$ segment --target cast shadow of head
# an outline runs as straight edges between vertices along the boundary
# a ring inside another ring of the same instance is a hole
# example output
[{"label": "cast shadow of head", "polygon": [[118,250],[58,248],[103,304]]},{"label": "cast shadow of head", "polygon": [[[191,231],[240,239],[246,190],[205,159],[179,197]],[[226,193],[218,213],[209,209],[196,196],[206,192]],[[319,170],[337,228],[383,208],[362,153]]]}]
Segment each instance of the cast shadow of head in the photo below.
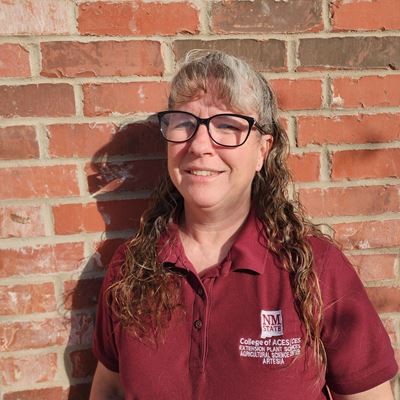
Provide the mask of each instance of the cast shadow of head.
[{"label": "cast shadow of head", "polygon": [[134,233],[138,226],[140,216],[147,206],[150,193],[166,172],[165,145],[153,115],[146,120],[128,124],[118,129],[109,142],[96,152],[85,169],[89,192],[95,201],[84,206],[84,213],[90,222],[87,231],[102,232],[100,240],[89,240],[91,247],[89,252],[91,256],[85,261],[85,265],[69,291],[65,294],[65,310],[71,310],[71,317],[69,339],[64,354],[64,362],[70,385],[67,400],[87,400],[89,397],[91,382],[97,362],[91,351],[91,344],[98,296],[102,280],[107,266],[116,248]]}]

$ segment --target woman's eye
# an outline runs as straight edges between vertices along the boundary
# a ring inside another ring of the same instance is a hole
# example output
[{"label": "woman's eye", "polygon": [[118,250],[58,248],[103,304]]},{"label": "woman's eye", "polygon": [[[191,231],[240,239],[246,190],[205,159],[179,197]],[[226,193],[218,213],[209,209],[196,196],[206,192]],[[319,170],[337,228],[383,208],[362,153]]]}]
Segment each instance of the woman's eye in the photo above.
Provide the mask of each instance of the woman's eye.
[{"label": "woman's eye", "polygon": [[190,121],[180,121],[172,126],[172,129],[193,129],[194,125],[194,123]]},{"label": "woman's eye", "polygon": [[221,130],[232,131],[239,131],[241,130],[240,127],[230,124],[225,123],[223,124],[219,124],[217,127],[217,129]]}]

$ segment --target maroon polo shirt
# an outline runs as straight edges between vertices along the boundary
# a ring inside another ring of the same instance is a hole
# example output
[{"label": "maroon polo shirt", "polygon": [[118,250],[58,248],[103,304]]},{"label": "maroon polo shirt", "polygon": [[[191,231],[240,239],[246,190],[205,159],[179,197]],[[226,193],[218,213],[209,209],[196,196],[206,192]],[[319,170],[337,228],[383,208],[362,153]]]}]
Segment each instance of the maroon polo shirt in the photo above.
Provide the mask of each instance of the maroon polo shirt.
[{"label": "maroon polo shirt", "polygon": [[397,367],[388,336],[379,318],[368,299],[363,286],[349,262],[339,250],[327,241],[314,238],[310,239],[325,306],[325,311],[322,338],[326,349],[328,362],[326,381],[318,381],[311,351],[303,347],[304,340],[301,325],[293,304],[293,298],[288,275],[275,258],[262,244],[258,222],[251,213],[225,260],[221,264],[207,270],[199,276],[185,254],[175,225],[171,224],[164,238],[160,259],[181,276],[185,314],[176,311],[169,323],[164,340],[156,345],[141,342],[128,333],[110,312],[104,297],[104,288],[115,280],[124,258],[124,245],[117,251],[107,272],[99,302],[94,339],[94,354],[110,370],[120,373],[127,400],[257,400],[274,399],[319,400],[326,399],[324,392],[325,383],[337,393],[350,394],[364,391],[388,380],[396,374]]}]

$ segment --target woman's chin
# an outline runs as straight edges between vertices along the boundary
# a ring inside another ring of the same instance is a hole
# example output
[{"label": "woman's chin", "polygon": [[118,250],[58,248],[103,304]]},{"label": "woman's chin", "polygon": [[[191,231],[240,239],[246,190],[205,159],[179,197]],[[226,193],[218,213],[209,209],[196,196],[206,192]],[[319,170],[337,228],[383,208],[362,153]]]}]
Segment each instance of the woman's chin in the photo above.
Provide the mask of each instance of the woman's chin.
[{"label": "woman's chin", "polygon": [[224,203],[222,198],[214,198],[210,196],[199,196],[195,198],[188,198],[186,197],[184,202],[185,204],[185,208],[191,209],[206,210],[212,210],[220,208],[224,208]]}]

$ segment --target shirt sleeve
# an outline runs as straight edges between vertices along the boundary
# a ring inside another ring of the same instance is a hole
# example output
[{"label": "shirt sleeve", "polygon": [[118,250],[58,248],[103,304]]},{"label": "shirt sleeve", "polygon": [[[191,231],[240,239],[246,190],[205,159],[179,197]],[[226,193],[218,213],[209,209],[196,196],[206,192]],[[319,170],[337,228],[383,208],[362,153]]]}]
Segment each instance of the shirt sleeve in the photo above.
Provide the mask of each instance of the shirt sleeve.
[{"label": "shirt sleeve", "polygon": [[115,318],[112,314],[110,307],[107,301],[106,289],[115,281],[121,268],[121,266],[125,259],[125,253],[126,245],[123,244],[116,250],[108,268],[101,287],[97,309],[92,349],[95,356],[105,367],[114,372],[119,372],[119,350],[117,345],[115,325]]},{"label": "shirt sleeve", "polygon": [[324,260],[320,278],[321,288],[324,304],[324,319],[322,337],[327,356],[327,384],[333,391],[339,394],[353,394],[368,390],[392,378],[397,373],[397,366],[389,337],[377,313],[369,300],[362,283],[353,267],[341,251],[334,246],[329,244],[324,252]]}]

